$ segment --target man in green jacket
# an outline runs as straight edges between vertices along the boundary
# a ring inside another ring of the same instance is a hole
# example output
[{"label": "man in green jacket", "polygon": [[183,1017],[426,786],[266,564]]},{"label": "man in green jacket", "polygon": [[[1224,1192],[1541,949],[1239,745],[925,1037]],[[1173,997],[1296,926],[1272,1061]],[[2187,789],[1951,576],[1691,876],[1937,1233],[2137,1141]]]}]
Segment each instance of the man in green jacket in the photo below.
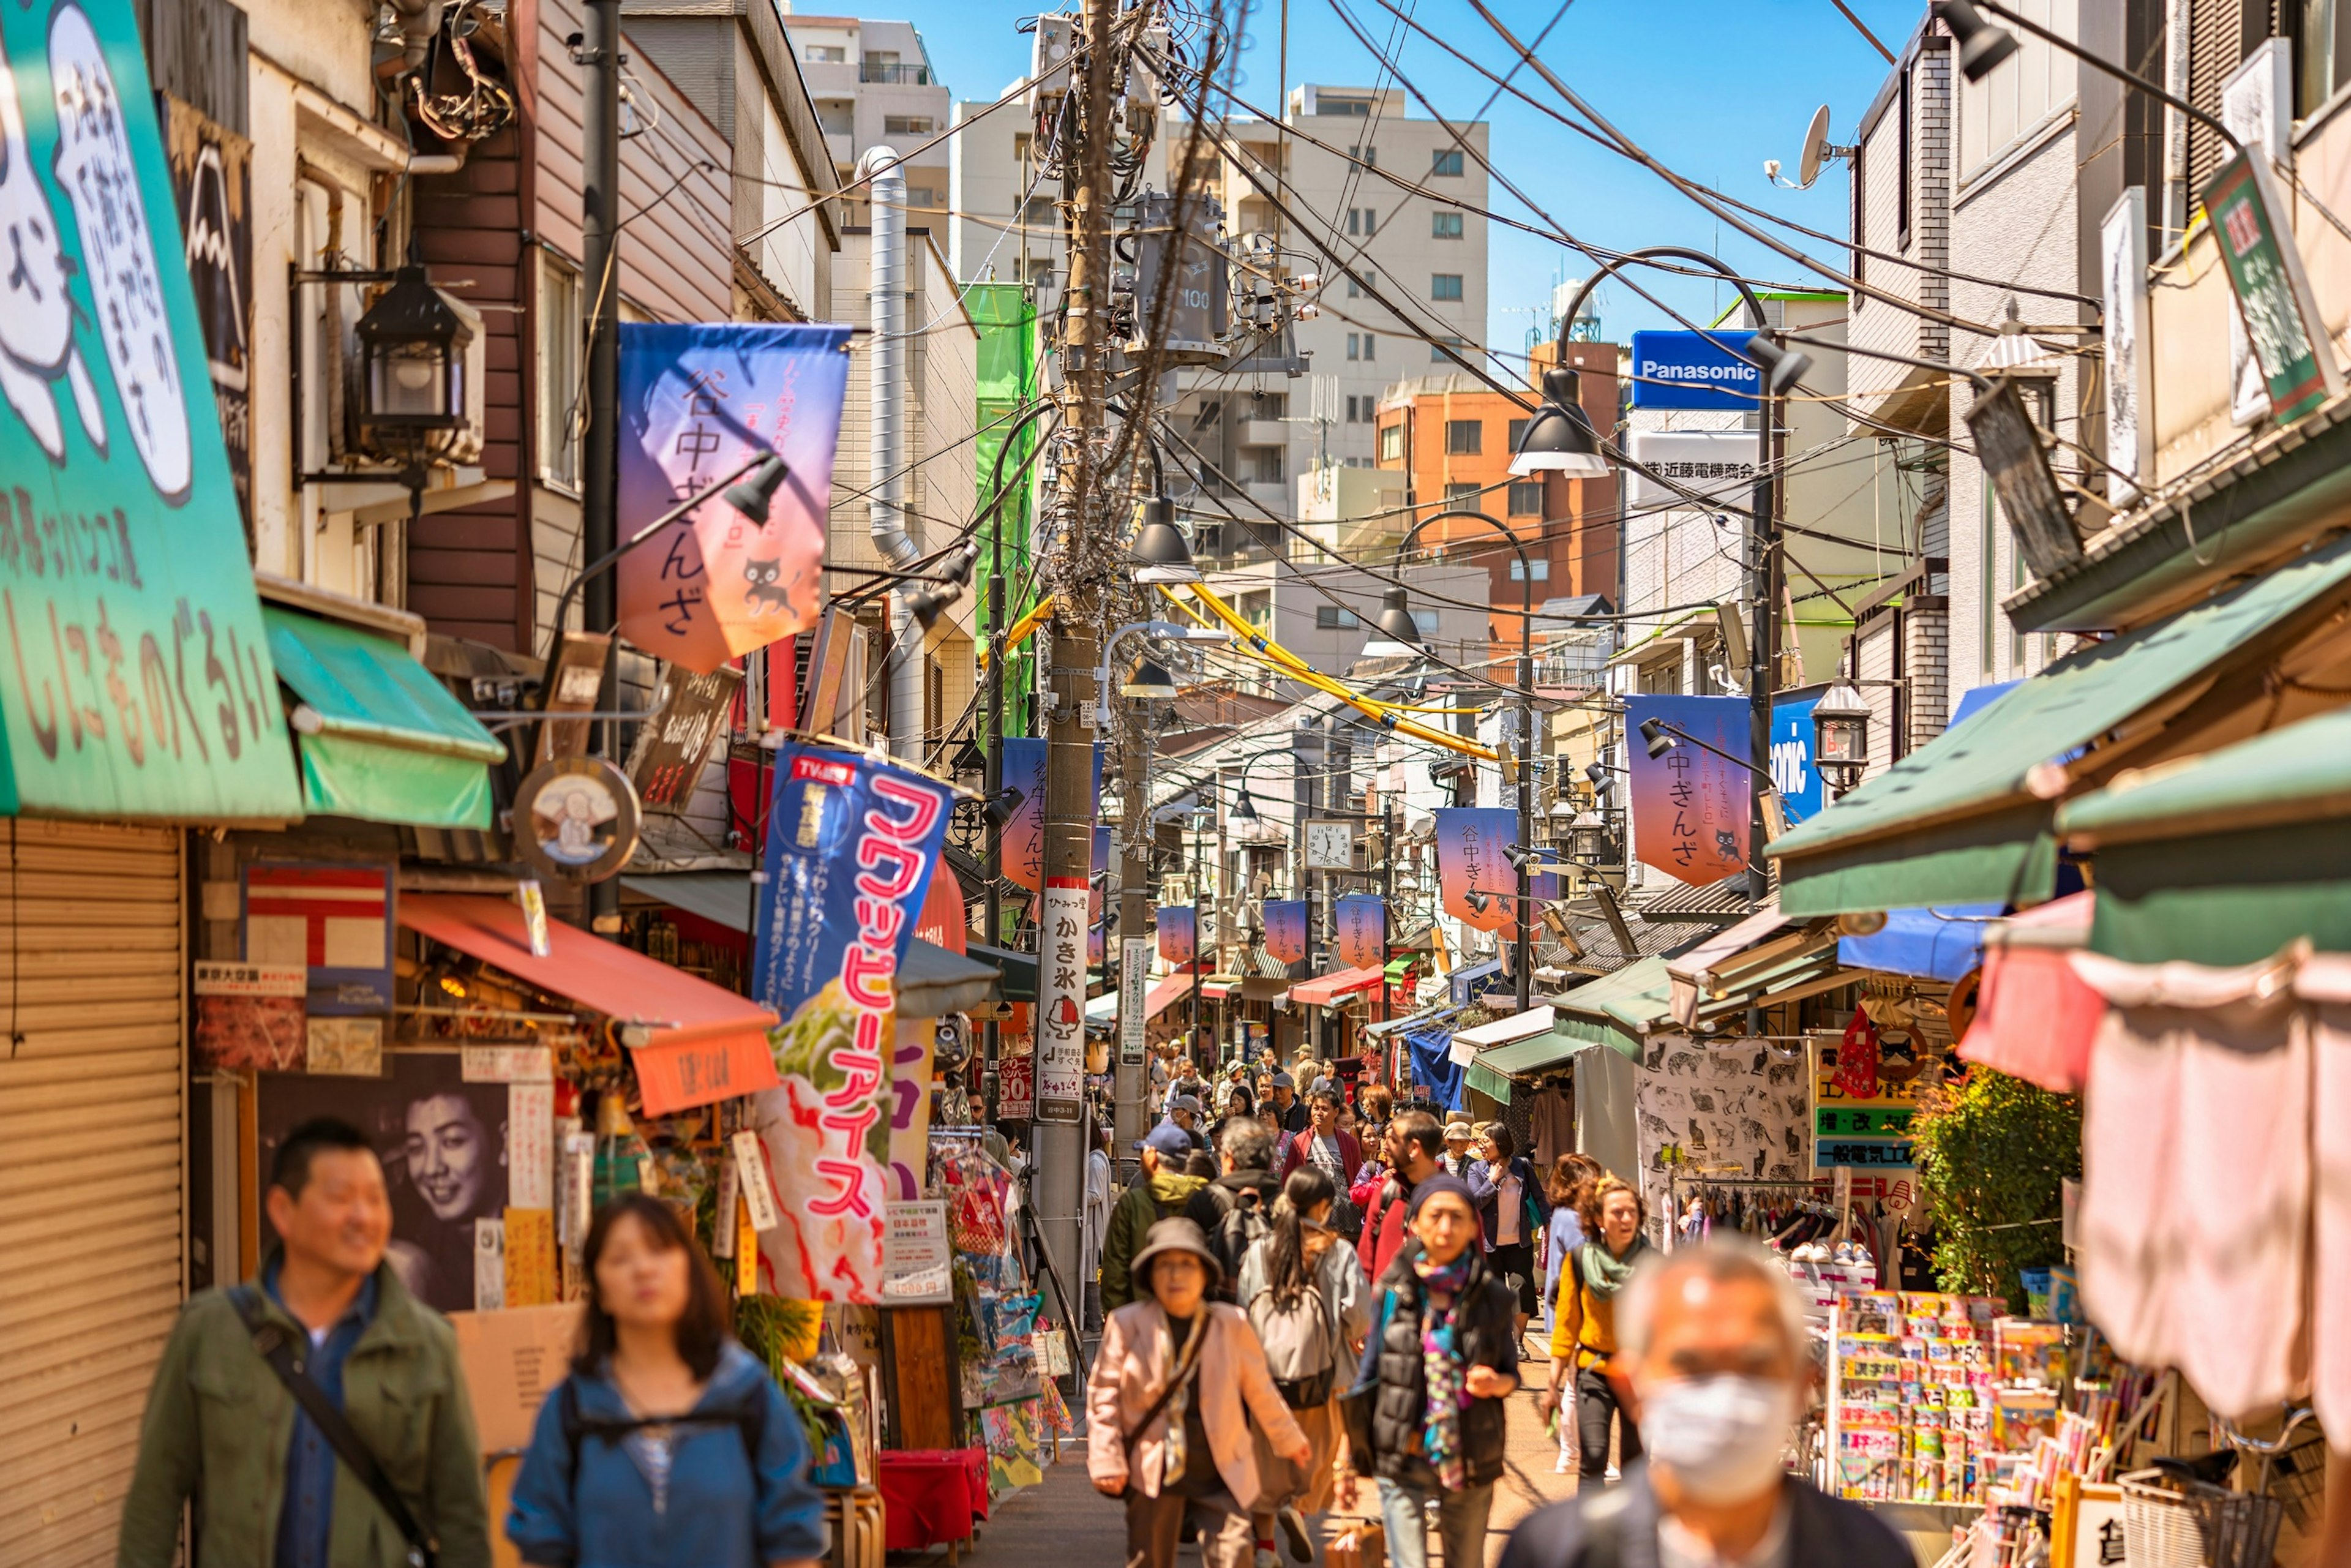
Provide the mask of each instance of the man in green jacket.
[{"label": "man in green jacket", "polygon": [[411,1568],[411,1550],[393,1519],[331,1447],[265,1358],[240,1312],[239,1295],[296,1346],[296,1364],[343,1413],[434,1549],[440,1568],[488,1568],[490,1558],[480,1454],[453,1329],[444,1319],[413,1299],[383,1260],[392,1223],[383,1171],[367,1139],[349,1124],[325,1117],[297,1127],[278,1148],[265,1202],[279,1239],[255,1282],[201,1293],[184,1306],[163,1353],[145,1415],[137,1465],[125,1504],[116,1568],[172,1568],[184,1504],[197,1502],[197,1562],[236,1568]]},{"label": "man in green jacket", "polygon": [[1183,1174],[1182,1168],[1193,1147],[1190,1136],[1172,1122],[1163,1120],[1137,1145],[1144,1175],[1123,1193],[1109,1221],[1102,1253],[1100,1298],[1105,1316],[1136,1299],[1129,1267],[1151,1227],[1160,1219],[1181,1215],[1191,1195],[1205,1185],[1206,1178]]}]

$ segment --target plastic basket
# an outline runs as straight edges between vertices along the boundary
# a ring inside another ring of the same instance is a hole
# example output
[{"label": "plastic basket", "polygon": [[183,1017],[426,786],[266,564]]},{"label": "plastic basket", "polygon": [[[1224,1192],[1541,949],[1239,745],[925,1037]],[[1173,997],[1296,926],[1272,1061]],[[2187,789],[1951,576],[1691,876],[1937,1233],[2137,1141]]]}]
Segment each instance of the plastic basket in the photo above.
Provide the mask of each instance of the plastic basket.
[{"label": "plastic basket", "polygon": [[2148,1470],[2124,1477],[2120,1483],[2123,1495],[2123,1525],[2127,1561],[2133,1568],[2208,1568],[2203,1539],[2195,1516],[2179,1492],[2147,1479],[2156,1473]]}]

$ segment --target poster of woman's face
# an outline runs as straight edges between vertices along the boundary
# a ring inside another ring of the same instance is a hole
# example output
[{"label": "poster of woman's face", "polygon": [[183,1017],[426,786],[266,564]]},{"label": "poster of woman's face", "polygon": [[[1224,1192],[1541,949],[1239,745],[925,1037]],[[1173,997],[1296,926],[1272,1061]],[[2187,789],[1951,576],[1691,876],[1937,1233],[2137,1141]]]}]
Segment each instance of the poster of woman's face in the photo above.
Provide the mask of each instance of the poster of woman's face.
[{"label": "poster of woman's face", "polygon": [[[459,1054],[392,1051],[385,1053],[386,1076],[378,1079],[284,1073],[260,1073],[257,1101],[259,1168],[266,1182],[278,1143],[299,1124],[322,1114],[348,1121],[367,1135],[381,1159],[394,1224],[387,1258],[414,1297],[441,1311],[470,1310],[474,1306],[475,1220],[501,1217],[508,1193],[506,1152],[507,1084],[464,1082]],[[263,1250],[276,1242],[265,1215],[260,1219]]]}]

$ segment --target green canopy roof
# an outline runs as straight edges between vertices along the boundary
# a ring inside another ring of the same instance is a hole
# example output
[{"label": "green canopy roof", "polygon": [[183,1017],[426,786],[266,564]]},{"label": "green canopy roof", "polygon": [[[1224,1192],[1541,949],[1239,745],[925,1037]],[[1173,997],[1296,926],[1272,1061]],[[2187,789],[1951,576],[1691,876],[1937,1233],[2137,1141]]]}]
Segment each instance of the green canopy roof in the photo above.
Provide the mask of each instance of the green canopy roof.
[{"label": "green canopy roof", "polygon": [[1507,1105],[1511,1099],[1511,1078],[1542,1071],[1568,1061],[1580,1050],[1588,1049],[1590,1042],[1553,1029],[1532,1036],[1481,1051],[1469,1065],[1466,1084]]},{"label": "green canopy roof", "polygon": [[2184,959],[2219,967],[2254,962],[2304,936],[2324,951],[2351,951],[2351,708],[2315,717],[2197,757],[2117,779],[2111,786],[2069,803],[2057,813],[2057,830],[2078,848],[2095,849],[2098,892],[2089,946],[2096,951],[2143,964]]},{"label": "green canopy roof", "polygon": [[2069,655],[1771,843],[1766,852],[1780,861],[1782,910],[1799,917],[1931,904],[2040,901],[2053,894],[2057,853],[2053,802],[2031,788],[2036,768],[2063,759],[2147,711],[2179,700],[2193,683],[2222,667],[2266,657],[2319,611],[2337,601],[2351,573],[2351,538],[2165,620]]},{"label": "green canopy roof", "polygon": [[1640,1039],[1648,1030],[1669,1017],[1672,981],[1664,956],[1647,957],[1551,999],[1557,1012],[1553,1031],[1579,1042],[1607,1045],[1633,1059],[1641,1056]]},{"label": "green canopy roof", "polygon": [[486,829],[491,824],[492,802],[487,767],[505,759],[507,749],[402,643],[381,634],[266,604],[261,610],[276,674],[304,705],[295,716],[304,806],[307,812],[430,828]]}]

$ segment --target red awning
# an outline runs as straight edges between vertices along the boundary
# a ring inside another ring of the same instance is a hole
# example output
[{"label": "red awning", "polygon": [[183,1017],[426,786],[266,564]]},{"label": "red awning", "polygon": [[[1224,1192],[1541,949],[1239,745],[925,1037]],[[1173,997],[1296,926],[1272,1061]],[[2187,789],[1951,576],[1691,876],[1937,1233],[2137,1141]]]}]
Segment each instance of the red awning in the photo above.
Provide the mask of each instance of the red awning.
[{"label": "red awning", "polygon": [[779,1085],[766,1032],[778,1020],[747,998],[667,965],[559,922],[549,922],[549,955],[533,956],[521,909],[508,899],[480,895],[403,894],[396,903],[399,925],[486,962],[531,985],[651,1032],[647,1044],[632,1048],[648,1115],[655,1116]]},{"label": "red awning", "polygon": [[[1155,1019],[1172,1003],[1190,998],[1194,979],[1190,973],[1182,973],[1164,977],[1154,983],[1147,996],[1144,1015],[1146,1019]],[[1200,992],[1203,999],[1208,999],[1211,994],[1203,976]]]},{"label": "red awning", "polygon": [[1957,1050],[1959,1057],[2061,1093],[2079,1093],[2087,1079],[2092,1042],[2106,1010],[2106,1000],[2077,976],[2069,959],[2085,943],[2096,895],[2086,890],[1994,923],[1986,934],[1976,1012]]},{"label": "red awning", "polygon": [[1368,967],[1343,970],[1299,982],[1290,988],[1289,996],[1293,1002],[1307,1005],[1331,1006],[1342,998],[1354,993],[1375,988],[1382,984],[1384,975],[1383,968]]}]

